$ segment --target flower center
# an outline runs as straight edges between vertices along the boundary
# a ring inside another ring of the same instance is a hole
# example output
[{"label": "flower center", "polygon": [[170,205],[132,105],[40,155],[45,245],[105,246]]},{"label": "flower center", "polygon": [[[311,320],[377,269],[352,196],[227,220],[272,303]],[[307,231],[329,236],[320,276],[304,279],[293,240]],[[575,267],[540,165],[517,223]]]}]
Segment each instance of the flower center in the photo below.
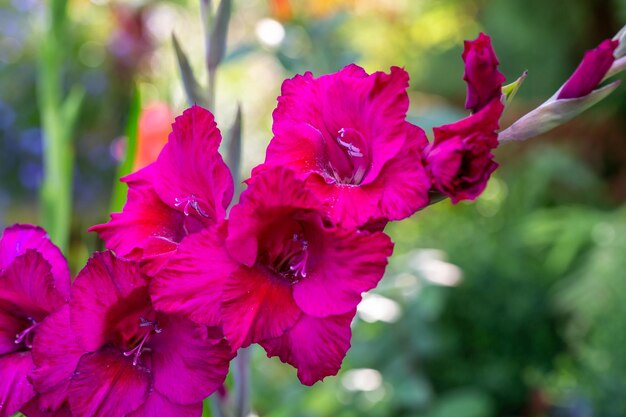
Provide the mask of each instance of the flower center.
[{"label": "flower center", "polygon": [[133,348],[123,353],[126,357],[133,356],[133,365],[136,366],[142,353],[146,351],[150,351],[150,347],[144,347],[144,346],[152,335],[161,333],[162,329],[158,325],[157,321],[150,321],[140,316],[140,322],[139,326],[140,330],[147,328],[147,330],[142,337],[137,345]]},{"label": "flower center", "polygon": [[360,185],[369,170],[371,164],[371,160],[366,142],[362,135],[358,130],[350,128],[340,128],[334,141],[326,141],[327,165],[327,180],[341,184]]},{"label": "flower center", "polygon": [[263,262],[274,272],[285,278],[292,283],[296,283],[301,279],[307,277],[307,264],[309,256],[309,245],[308,241],[304,239],[302,235],[298,233],[294,233],[290,238],[283,241],[281,247],[273,253],[266,253]]},{"label": "flower center", "polygon": [[34,335],[34,331],[40,324],[33,319],[34,318],[28,317],[27,320],[30,321],[31,325],[21,332],[16,335],[14,343],[16,344],[20,344],[23,342],[28,349],[32,349],[32,343]]}]

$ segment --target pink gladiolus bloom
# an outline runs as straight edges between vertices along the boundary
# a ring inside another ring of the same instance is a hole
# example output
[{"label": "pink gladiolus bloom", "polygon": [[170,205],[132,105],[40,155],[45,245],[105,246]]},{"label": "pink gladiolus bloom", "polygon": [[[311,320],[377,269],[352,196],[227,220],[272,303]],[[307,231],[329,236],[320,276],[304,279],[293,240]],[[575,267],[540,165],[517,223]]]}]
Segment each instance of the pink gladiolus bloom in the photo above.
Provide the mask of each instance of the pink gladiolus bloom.
[{"label": "pink gladiolus bloom", "polygon": [[284,166],[293,170],[324,203],[332,220],[347,227],[359,227],[372,220],[401,220],[428,204],[428,179],[420,161],[420,140],[427,140],[422,130],[405,122],[409,102],[407,94],[408,74],[402,69],[393,66],[389,74],[379,72],[369,75],[357,65],[351,65],[336,73],[314,78],[310,72],[285,81],[274,113],[273,138],[268,146],[265,164],[257,168],[252,175],[274,166]]},{"label": "pink gladiolus bloom", "polygon": [[503,109],[500,99],[496,98],[480,111],[466,118],[452,124],[442,126],[434,129],[434,141],[424,149],[424,157],[426,168],[432,181],[433,189],[449,197],[455,203],[464,200],[472,200],[479,196],[485,188],[490,175],[499,165],[493,161],[492,150],[498,146],[497,132],[499,119]]},{"label": "pink gladiolus bloom", "polygon": [[467,94],[465,107],[473,112],[476,112],[485,107],[493,98],[500,97],[502,84],[505,80],[504,75],[497,70],[499,62],[495,53],[492,47],[490,37],[481,32],[477,39],[472,41],[465,41],[462,57],[465,63],[465,70],[464,79],[467,84]]},{"label": "pink gladiolus bloom", "polygon": [[223,220],[233,194],[233,182],[231,174],[218,152],[221,136],[211,112],[194,105],[175,120],[167,143],[154,163],[122,179],[129,187],[128,198],[122,213],[113,213],[108,223],[94,226],[89,229],[98,233],[110,249],[115,251],[117,255],[135,260],[150,260],[148,271],[158,270],[184,237]]},{"label": "pink gladiolus bloom", "polygon": [[118,258],[110,252],[95,254],[78,276],[72,288],[70,304],[57,312],[42,325],[32,354],[36,367],[32,379],[37,391],[54,396],[67,391],[72,415],[79,417],[100,417],[118,416],[141,417],[168,416],[200,416],[203,400],[222,385],[228,371],[228,365],[233,356],[219,329],[199,325],[179,316],[161,313],[154,310],[148,292],[148,278],[140,272],[136,263]]},{"label": "pink gladiolus bloom", "polygon": [[38,227],[29,225],[15,225],[4,230],[0,243],[0,417],[11,416],[30,402],[39,402],[33,387],[27,378],[33,369],[32,352],[34,341],[47,317],[65,304],[69,297],[70,275],[67,263],[60,250],[52,244],[44,230]]},{"label": "pink gladiolus bloom", "polygon": [[505,78],[497,69],[498,61],[488,36],[482,33],[476,40],[465,42],[465,49],[462,56],[465,62],[465,74],[464,79],[467,83],[467,94],[466,107],[474,112],[471,116],[454,123],[434,128],[434,140],[431,144],[424,146],[423,156],[425,166],[431,181],[433,192],[448,196],[454,204],[462,200],[474,200],[483,192],[490,176],[499,165],[493,161],[493,150],[499,145],[497,132],[504,107],[501,101],[501,87]]},{"label": "pink gladiolus bloom", "polygon": [[559,99],[568,99],[582,97],[587,95],[593,91],[602,80],[610,68],[614,61],[614,57],[613,53],[619,44],[619,40],[613,40],[607,39],[594,49],[587,51],[582,61],[574,72],[562,87],[557,97]]},{"label": "pink gladiolus bloom", "polygon": [[277,167],[263,171],[249,181],[249,188],[242,193],[240,203],[232,208],[228,223],[188,237],[181,243],[179,250],[166,267],[155,276],[151,289],[153,300],[157,308],[164,311],[184,314],[196,322],[211,325],[222,324],[225,336],[234,350],[259,342],[270,355],[277,356],[296,367],[301,381],[309,385],[337,372],[350,345],[350,323],[362,293],[375,287],[382,276],[393,247],[389,238],[381,232],[363,232],[334,225],[324,216],[319,199],[289,169]]}]

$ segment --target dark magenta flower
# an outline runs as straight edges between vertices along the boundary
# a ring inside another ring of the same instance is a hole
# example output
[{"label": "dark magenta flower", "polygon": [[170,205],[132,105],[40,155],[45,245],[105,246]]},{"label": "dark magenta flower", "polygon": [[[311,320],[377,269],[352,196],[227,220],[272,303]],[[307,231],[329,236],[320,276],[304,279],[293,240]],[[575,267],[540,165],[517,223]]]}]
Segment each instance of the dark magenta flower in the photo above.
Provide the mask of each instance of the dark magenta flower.
[{"label": "dark magenta flower", "polygon": [[72,287],[70,304],[52,316],[43,324],[35,342],[33,356],[36,368],[32,377],[33,384],[39,392],[58,398],[67,393],[72,414],[77,417],[114,416],[144,417],[163,416],[200,416],[203,400],[222,385],[228,371],[228,365],[233,356],[219,329],[199,325],[179,316],[161,313],[153,309],[148,290],[148,280],[135,262],[123,260],[108,252],[95,254],[79,274]]},{"label": "dark magenta flower", "polygon": [[274,113],[273,138],[268,146],[265,163],[256,169],[252,175],[274,166],[284,166],[293,170],[324,203],[332,220],[347,227],[361,226],[371,220],[401,220],[428,204],[428,179],[420,162],[420,140],[426,138],[423,132],[405,121],[409,103],[407,94],[408,74],[402,69],[393,66],[389,74],[379,72],[369,75],[361,68],[351,64],[339,72],[315,78],[309,72],[285,81]]},{"label": "dark magenta flower", "polygon": [[479,196],[484,189],[491,174],[499,165],[493,161],[492,150],[498,146],[498,137],[497,132],[499,119],[503,110],[503,105],[499,98],[495,98],[486,107],[466,118],[451,124],[434,128],[434,141],[424,149],[424,162],[434,190],[450,198],[454,204],[462,200],[472,200]]},{"label": "dark magenta flower", "polygon": [[615,60],[613,53],[619,44],[619,40],[614,40],[606,39],[599,46],[586,52],[583,59],[577,68],[563,86],[557,95],[557,99],[571,99],[585,96],[592,92],[602,80]]},{"label": "dark magenta flower", "polygon": [[233,194],[233,182],[231,174],[218,152],[221,136],[212,114],[199,106],[192,106],[176,119],[167,143],[154,163],[122,179],[129,187],[127,201],[122,213],[113,213],[108,223],[94,226],[89,229],[98,233],[110,249],[118,255],[136,260],[151,260],[151,269],[157,270],[185,236],[222,221]]},{"label": "dark magenta flower", "polygon": [[476,40],[464,42],[464,50],[462,57],[465,63],[465,68],[464,79],[467,84],[467,94],[465,107],[473,112],[477,112],[489,103],[492,99],[500,97],[502,84],[505,80],[504,75],[498,71],[498,66],[499,62],[492,46],[490,37],[481,32]]},{"label": "dark magenta flower", "polygon": [[11,416],[31,402],[38,402],[35,391],[28,378],[33,368],[32,352],[34,340],[47,317],[65,304],[69,297],[70,275],[67,263],[60,250],[52,244],[44,230],[38,227],[29,225],[15,225],[4,230],[0,243],[0,417]]},{"label": "dark magenta flower", "polygon": [[266,348],[268,355],[277,356],[296,367],[301,381],[309,385],[337,372],[348,348],[351,334],[349,325],[362,293],[375,287],[382,276],[393,247],[389,238],[381,232],[363,232],[334,225],[326,219],[319,200],[292,171],[277,166],[259,173],[249,181],[249,188],[241,194],[240,203],[232,208],[228,224],[187,237],[167,266],[155,276],[150,290],[156,307],[164,311],[183,314],[200,323],[211,325],[222,324],[225,336],[234,350],[257,342]]},{"label": "dark magenta flower", "polygon": [[472,200],[479,196],[485,188],[489,177],[498,166],[493,160],[493,151],[498,145],[498,136],[499,120],[504,109],[501,99],[501,90],[504,77],[497,69],[499,63],[488,36],[481,33],[476,40],[465,42],[465,48],[462,57],[465,62],[465,72],[464,79],[467,83],[467,91],[466,108],[471,109],[473,114],[466,118],[450,124],[434,128],[434,139],[432,143],[423,142],[423,161],[431,181],[432,191],[436,194],[445,195],[455,203],[464,200]]}]

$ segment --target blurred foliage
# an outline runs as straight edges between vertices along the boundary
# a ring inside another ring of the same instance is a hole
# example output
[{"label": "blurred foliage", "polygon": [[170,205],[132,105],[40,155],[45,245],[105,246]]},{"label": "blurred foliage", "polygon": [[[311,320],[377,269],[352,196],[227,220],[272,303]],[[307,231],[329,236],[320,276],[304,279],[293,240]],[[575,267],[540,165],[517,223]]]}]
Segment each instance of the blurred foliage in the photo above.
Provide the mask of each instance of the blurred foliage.
[{"label": "blurred foliage", "polygon": [[[626,414],[626,361],[622,353],[626,326],[626,205],[626,91],[624,87],[577,120],[529,143],[506,145],[497,154],[502,168],[476,203],[440,203],[388,229],[396,243],[396,253],[379,290],[365,300],[354,325],[352,347],[340,374],[310,388],[299,385],[293,370],[276,359],[266,360],[262,349],[253,349],[253,412],[264,417],[387,416],[410,417],[620,417]],[[617,32],[626,20],[626,0],[578,0],[547,2],[540,0],[235,0],[227,50],[217,81],[216,113],[220,127],[231,126],[241,101],[244,125],[242,171],[247,172],[264,158],[264,149],[271,136],[271,114],[283,79],[308,69],[316,74],[334,71],[353,61],[372,71],[403,65],[411,75],[409,118],[426,129],[463,117],[462,42],[483,30],[491,35],[505,75],[512,82],[526,69],[530,73],[505,117],[504,126],[549,97],[576,66],[584,51]],[[75,271],[100,243],[85,228],[106,220],[127,122],[133,120],[132,85],[138,85],[143,106],[156,100],[169,102],[178,112],[187,105],[171,42],[174,31],[196,74],[204,74],[204,41],[198,1],[138,1],[75,0],[69,2],[73,23],[68,30],[62,77],[65,97],[71,84],[80,84],[86,91],[75,133],[76,159],[70,260]],[[37,191],[42,183],[41,121],[36,104],[37,52],[43,2],[36,0],[0,0],[0,224],[37,221]]]}]

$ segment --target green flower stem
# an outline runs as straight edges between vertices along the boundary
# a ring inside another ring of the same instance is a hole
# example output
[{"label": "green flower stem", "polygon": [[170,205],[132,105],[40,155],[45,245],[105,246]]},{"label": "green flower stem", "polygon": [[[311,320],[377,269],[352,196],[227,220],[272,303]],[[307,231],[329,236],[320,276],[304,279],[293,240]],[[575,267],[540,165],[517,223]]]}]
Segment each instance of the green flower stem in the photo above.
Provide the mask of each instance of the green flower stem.
[{"label": "green flower stem", "polygon": [[72,178],[74,162],[74,154],[72,138],[79,111],[85,92],[79,87],[73,87],[67,97],[63,99],[62,86],[62,71],[67,48],[64,29],[67,25],[67,0],[50,0],[45,30],[41,37],[38,64],[38,103],[43,133],[44,147],[43,163],[44,175],[41,191],[41,221],[53,240],[65,254],[68,250],[71,225],[72,197]]},{"label": "green flower stem", "polygon": [[141,111],[141,97],[139,87],[135,85],[131,94],[126,130],[126,149],[124,159],[119,165],[115,179],[111,201],[111,212],[121,212],[126,201],[127,191],[127,185],[119,180],[120,178],[131,173],[135,162],[138,144],[138,134],[139,122]]}]

